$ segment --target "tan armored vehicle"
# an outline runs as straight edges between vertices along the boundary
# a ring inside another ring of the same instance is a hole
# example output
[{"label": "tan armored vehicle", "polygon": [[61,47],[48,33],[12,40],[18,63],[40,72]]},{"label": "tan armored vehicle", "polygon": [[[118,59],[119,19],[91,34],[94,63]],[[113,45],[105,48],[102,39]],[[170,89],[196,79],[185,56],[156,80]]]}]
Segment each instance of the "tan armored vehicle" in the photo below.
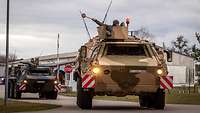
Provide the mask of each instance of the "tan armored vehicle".
[{"label": "tan armored vehicle", "polygon": [[[139,100],[141,107],[145,107],[159,109],[164,109],[165,103],[165,90],[160,88],[160,77],[167,76],[168,73],[164,58],[164,54],[163,50],[156,48],[154,44],[145,40],[142,40],[133,36],[128,36],[128,27],[129,21],[126,26],[123,22],[120,26],[116,20],[112,23],[116,25],[111,26],[101,23],[98,20],[88,17],[84,14],[83,18],[89,18],[96,22],[99,26],[97,27],[98,31],[98,36],[91,39],[80,48],[80,52],[77,64],[77,68],[74,74],[74,78],[77,82],[77,104],[80,108],[85,109],[92,109],[92,100],[93,96],[98,95],[102,96],[106,95],[109,96],[116,96],[121,97],[129,95],[135,95],[139,96]],[[166,58],[170,58],[169,56]]]}]

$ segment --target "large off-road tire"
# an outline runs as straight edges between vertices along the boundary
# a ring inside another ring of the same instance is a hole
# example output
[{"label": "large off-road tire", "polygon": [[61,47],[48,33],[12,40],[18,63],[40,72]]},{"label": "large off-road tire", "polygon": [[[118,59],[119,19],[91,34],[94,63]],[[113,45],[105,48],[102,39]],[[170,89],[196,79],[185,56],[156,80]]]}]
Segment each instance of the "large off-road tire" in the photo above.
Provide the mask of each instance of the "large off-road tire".
[{"label": "large off-road tire", "polygon": [[140,107],[148,107],[148,97],[146,96],[140,95],[139,97],[139,101]]},{"label": "large off-road tire", "polygon": [[155,93],[148,94],[142,95],[139,96],[139,99],[140,107],[154,108],[157,109],[164,109],[165,107],[165,94],[164,90],[160,89],[157,89],[159,90]]},{"label": "large off-road tire", "polygon": [[45,96],[46,96],[47,99],[57,99],[58,92],[56,91],[50,91],[52,92],[47,92]]},{"label": "large off-road tire", "polygon": [[156,109],[164,109],[165,105],[165,91],[161,89],[159,89],[155,95],[154,100],[155,100],[154,107]]},{"label": "large off-road tire", "polygon": [[16,97],[14,98],[18,99],[22,99],[21,98],[22,93],[17,91],[16,93]]},{"label": "large off-road tire", "polygon": [[16,83],[16,80],[10,79],[8,81],[8,98],[20,99],[21,97],[22,92],[18,91],[18,87]]},{"label": "large off-road tire", "polygon": [[8,98],[15,98],[16,96],[15,97],[16,93],[15,90],[16,92],[16,87],[14,82],[11,80],[9,80],[8,85]]},{"label": "large off-road tire", "polygon": [[11,81],[9,79],[8,84],[8,98],[13,98],[13,86]]},{"label": "large off-road tire", "polygon": [[81,85],[81,79],[79,76],[77,79],[77,103],[78,107],[80,107],[82,109],[91,109],[92,107],[92,100],[93,96],[92,92],[87,91],[83,91]]},{"label": "large off-road tire", "polygon": [[153,93],[139,96],[139,99],[140,107],[154,108],[157,109],[164,109],[165,105],[165,94],[164,90],[160,89],[155,93]]},{"label": "large off-road tire", "polygon": [[16,99],[21,99],[21,95],[22,93],[17,90],[18,86],[15,84],[13,84],[14,89],[13,90],[14,95],[13,93],[14,96],[12,97]]},{"label": "large off-road tire", "polygon": [[51,99],[57,99],[58,92],[56,91],[52,91],[51,94],[51,96],[52,94]]}]

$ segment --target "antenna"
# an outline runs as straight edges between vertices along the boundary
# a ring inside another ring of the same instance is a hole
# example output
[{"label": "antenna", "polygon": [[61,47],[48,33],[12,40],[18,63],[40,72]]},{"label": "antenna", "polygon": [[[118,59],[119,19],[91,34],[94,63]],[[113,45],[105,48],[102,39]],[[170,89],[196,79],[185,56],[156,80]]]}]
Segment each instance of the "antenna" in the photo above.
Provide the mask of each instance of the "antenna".
[{"label": "antenna", "polygon": [[86,22],[84,18],[86,17],[86,15],[80,11],[81,16],[85,27],[87,33],[89,37],[90,40],[91,38],[91,36],[88,29]]},{"label": "antenna", "polygon": [[12,61],[17,60],[16,52],[16,48],[13,55],[13,58],[11,59]]},{"label": "antenna", "polygon": [[165,43],[163,41],[163,49],[166,49]]},{"label": "antenna", "polygon": [[106,12],[102,23],[104,23],[107,17],[107,15],[112,4],[112,0],[111,0],[107,10]]},{"label": "antenna", "polygon": [[39,57],[41,57],[44,51],[45,50],[41,50],[40,55],[39,53]]}]

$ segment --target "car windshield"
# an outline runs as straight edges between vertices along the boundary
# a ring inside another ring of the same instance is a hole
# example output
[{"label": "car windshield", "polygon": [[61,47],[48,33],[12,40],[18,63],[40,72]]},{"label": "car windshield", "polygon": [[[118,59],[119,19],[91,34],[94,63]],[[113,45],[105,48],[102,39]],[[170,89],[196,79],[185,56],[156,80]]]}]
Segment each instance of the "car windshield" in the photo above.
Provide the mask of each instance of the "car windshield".
[{"label": "car windshield", "polygon": [[48,69],[32,69],[31,71],[30,69],[30,74],[36,76],[53,76],[53,73]]},{"label": "car windshield", "polygon": [[147,51],[147,47],[145,45],[141,44],[134,45],[126,44],[108,44],[107,46],[107,50],[106,55],[119,55],[134,56],[149,56],[148,52]]}]

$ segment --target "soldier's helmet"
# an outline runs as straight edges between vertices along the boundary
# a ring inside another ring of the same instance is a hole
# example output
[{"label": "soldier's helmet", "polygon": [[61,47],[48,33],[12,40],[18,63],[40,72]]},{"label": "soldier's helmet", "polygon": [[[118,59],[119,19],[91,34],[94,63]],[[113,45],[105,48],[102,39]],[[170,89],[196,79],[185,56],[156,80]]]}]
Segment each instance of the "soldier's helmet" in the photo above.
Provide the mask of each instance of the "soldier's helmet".
[{"label": "soldier's helmet", "polygon": [[34,63],[34,58],[31,58],[31,63]]},{"label": "soldier's helmet", "polygon": [[119,22],[116,18],[113,22],[113,26],[115,26],[119,25]]}]

